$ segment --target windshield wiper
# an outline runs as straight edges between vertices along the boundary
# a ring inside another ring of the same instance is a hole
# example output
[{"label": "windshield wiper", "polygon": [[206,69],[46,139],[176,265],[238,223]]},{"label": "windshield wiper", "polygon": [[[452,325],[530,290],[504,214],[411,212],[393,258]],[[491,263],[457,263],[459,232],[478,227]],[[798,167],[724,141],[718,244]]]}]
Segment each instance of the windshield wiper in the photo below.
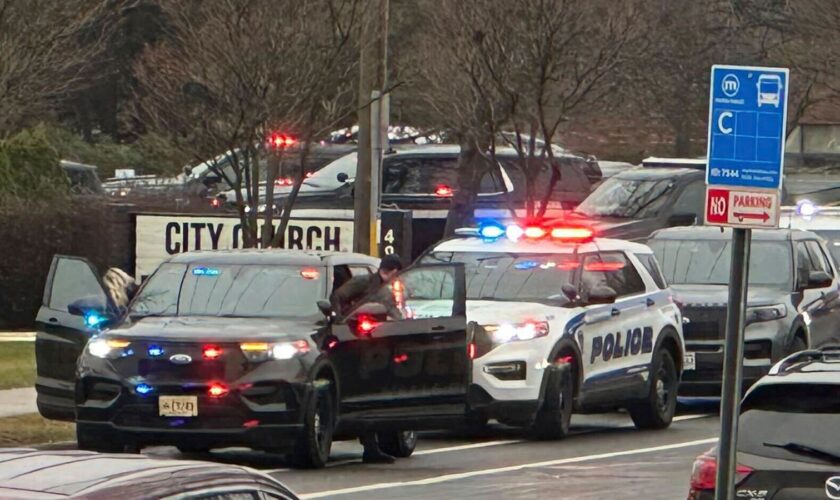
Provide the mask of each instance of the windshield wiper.
[{"label": "windshield wiper", "polygon": [[814,457],[833,463],[840,463],[840,454],[838,454],[800,443],[790,442],[783,444],[764,442],[763,445],[769,447],[781,448],[792,453]]}]

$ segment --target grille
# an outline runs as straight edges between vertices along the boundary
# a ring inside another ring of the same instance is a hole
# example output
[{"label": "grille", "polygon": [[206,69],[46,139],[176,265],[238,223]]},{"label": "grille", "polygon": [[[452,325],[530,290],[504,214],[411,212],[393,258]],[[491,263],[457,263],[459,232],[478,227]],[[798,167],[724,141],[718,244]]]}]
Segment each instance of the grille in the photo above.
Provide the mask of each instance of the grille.
[{"label": "grille", "polygon": [[207,362],[197,361],[184,365],[179,365],[171,362],[167,359],[140,359],[138,365],[138,371],[140,376],[148,378],[150,381],[161,380],[175,380],[179,381],[192,380],[207,380],[224,378],[225,373],[225,364],[221,361],[213,361]]},{"label": "grille", "polygon": [[684,336],[687,341],[696,340],[720,340],[724,338],[725,334],[726,308],[711,308],[685,307],[683,310],[683,316],[688,318],[690,322],[683,325]]}]

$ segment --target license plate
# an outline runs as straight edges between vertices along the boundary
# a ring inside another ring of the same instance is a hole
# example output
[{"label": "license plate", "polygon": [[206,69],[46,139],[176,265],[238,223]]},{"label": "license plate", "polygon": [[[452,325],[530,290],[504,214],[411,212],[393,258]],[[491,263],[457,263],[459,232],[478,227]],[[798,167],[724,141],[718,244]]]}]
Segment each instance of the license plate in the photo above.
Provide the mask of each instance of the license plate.
[{"label": "license plate", "polygon": [[694,352],[686,352],[684,355],[684,370],[696,370],[696,358]]},{"label": "license plate", "polygon": [[159,415],[167,417],[190,417],[198,415],[198,400],[197,396],[159,396]]}]

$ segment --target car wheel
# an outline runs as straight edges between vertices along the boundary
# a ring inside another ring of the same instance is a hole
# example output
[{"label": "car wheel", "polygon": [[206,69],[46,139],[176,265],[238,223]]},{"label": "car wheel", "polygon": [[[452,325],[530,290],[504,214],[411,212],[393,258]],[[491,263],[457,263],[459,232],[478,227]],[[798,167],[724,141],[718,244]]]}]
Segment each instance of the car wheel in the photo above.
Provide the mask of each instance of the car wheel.
[{"label": "car wheel", "polygon": [[417,433],[414,431],[393,431],[391,432],[382,432],[378,433],[378,441],[380,449],[387,454],[399,458],[406,458],[411,456],[416,446],[417,440]]},{"label": "car wheel", "polygon": [[321,380],[314,383],[315,388],[307,403],[302,407],[304,426],[296,440],[291,458],[294,465],[305,468],[321,468],[325,466],[329,458],[335,424],[335,408],[330,387],[330,380]]},{"label": "car wheel", "polygon": [[77,422],[76,427],[77,447],[81,450],[93,451],[105,453],[122,453],[125,449],[126,443],[115,438],[107,433],[103,433],[95,427],[91,427]]},{"label": "car wheel", "polygon": [[551,377],[556,379],[552,382],[550,378],[542,406],[538,411],[532,426],[533,433],[539,439],[560,439],[568,435],[573,407],[573,387],[574,381],[572,375],[571,365],[567,363],[558,366],[555,372]]},{"label": "car wheel", "polygon": [[675,363],[670,353],[664,349],[657,352],[651,365],[649,390],[646,398],[629,407],[628,410],[636,427],[640,429],[664,429],[670,425],[676,408],[677,399],[678,377]]}]

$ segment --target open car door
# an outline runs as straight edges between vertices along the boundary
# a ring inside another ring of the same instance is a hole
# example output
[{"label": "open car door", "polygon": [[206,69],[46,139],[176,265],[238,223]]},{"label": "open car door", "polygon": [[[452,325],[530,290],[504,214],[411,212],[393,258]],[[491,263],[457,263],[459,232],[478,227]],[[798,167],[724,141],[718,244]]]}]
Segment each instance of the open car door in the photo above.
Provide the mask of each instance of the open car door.
[{"label": "open car door", "polygon": [[379,422],[404,423],[409,420],[431,428],[436,426],[434,418],[462,418],[466,410],[470,363],[468,352],[464,269],[462,264],[431,264],[410,267],[369,297],[333,329],[337,342],[331,356],[340,376],[342,415],[351,418],[373,419]]},{"label": "open car door", "polygon": [[42,305],[36,319],[36,354],[37,374],[36,385],[38,410],[46,418],[64,420],[74,420],[74,406],[75,374],[77,361],[88,340],[97,330],[96,317],[70,313],[71,305],[78,306],[81,300],[92,311],[104,315],[114,310],[95,269],[85,258],[56,255],[53,259],[45,288]]}]

